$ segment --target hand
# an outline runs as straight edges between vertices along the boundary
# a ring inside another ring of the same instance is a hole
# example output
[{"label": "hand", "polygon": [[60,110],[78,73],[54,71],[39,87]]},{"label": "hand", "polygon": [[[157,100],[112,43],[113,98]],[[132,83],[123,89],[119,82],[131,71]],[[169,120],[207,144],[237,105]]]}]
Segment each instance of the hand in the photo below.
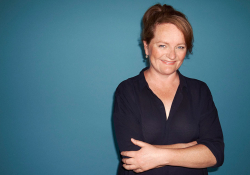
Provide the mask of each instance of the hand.
[{"label": "hand", "polygon": [[148,170],[151,169],[160,167],[161,165],[160,163],[161,149],[156,147],[152,145],[138,140],[132,139],[131,138],[132,143],[140,147],[141,147],[141,149],[137,151],[125,151],[121,152],[121,155],[126,156],[131,158],[123,158],[122,160],[124,164],[123,165],[124,168],[128,170],[132,170],[137,173],[143,172]]}]

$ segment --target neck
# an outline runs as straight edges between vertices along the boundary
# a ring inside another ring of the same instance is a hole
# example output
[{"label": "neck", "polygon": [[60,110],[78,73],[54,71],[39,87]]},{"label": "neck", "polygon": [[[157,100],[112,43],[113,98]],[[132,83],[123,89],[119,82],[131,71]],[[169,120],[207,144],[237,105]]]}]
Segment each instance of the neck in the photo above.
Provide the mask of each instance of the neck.
[{"label": "neck", "polygon": [[161,73],[154,71],[150,66],[150,68],[145,71],[144,70],[144,75],[146,79],[146,81],[149,83],[150,82],[154,84],[158,84],[156,85],[161,86],[167,87],[171,86],[177,83],[179,83],[179,76],[177,72],[178,71],[173,72],[173,73],[168,75],[160,74]]}]

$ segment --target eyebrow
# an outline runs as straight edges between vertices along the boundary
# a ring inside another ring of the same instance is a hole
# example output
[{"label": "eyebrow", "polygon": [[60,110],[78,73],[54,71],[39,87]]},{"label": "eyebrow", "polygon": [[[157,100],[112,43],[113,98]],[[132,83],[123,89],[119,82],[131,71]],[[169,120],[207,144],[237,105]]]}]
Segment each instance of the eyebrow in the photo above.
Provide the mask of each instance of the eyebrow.
[{"label": "eyebrow", "polygon": [[[160,43],[169,44],[168,42],[160,41],[159,41],[155,43],[158,43],[156,44]],[[186,43],[178,43],[180,44],[176,44],[179,45],[186,45]]]}]

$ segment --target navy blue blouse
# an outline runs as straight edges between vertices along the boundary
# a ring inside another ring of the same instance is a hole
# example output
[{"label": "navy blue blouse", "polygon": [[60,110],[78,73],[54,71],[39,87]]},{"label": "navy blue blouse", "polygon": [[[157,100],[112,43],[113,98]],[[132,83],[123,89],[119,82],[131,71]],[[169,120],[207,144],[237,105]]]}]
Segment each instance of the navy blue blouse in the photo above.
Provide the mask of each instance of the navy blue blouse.
[{"label": "navy blue blouse", "polygon": [[[214,167],[222,166],[224,159],[224,144],[222,131],[218,116],[217,110],[215,106],[209,89],[205,83],[198,80],[185,77],[178,71],[180,83],[171,106],[170,113],[167,120],[166,117],[164,105],[160,99],[151,91],[146,81],[143,72],[148,68],[145,68],[136,76],[123,81],[117,88],[115,94],[113,117],[116,137],[120,152],[121,151],[133,151],[141,149],[131,142],[131,138],[143,141],[155,145],[165,145],[195,141],[208,147],[217,159],[217,163]],[[153,169],[139,174],[152,175],[199,175],[208,174],[206,168],[200,169],[169,166],[164,166],[164,167]],[[120,165],[119,167],[118,174],[131,175],[135,172],[126,170]]]}]

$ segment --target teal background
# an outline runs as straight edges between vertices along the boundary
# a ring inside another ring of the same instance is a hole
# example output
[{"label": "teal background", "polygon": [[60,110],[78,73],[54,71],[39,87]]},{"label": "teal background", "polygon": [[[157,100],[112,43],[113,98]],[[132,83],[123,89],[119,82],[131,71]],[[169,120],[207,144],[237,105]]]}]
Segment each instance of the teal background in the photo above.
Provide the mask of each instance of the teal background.
[{"label": "teal background", "polygon": [[145,65],[139,43],[142,16],[148,8],[158,2],[169,4],[186,14],[193,27],[195,39],[193,53],[190,58],[185,60],[180,70],[186,76],[199,79],[206,82],[212,92],[219,114],[225,138],[225,161],[223,166],[218,169],[210,169],[210,175],[222,175],[249,174],[250,138],[249,124],[250,120],[249,96],[250,78],[249,74],[250,56],[250,21],[250,0],[188,0],[135,0],[117,1],[49,0],[0,0],[0,175],[45,175],[116,174],[119,156],[116,149],[111,122],[113,97],[114,92],[118,84],[123,80],[138,74]]}]

